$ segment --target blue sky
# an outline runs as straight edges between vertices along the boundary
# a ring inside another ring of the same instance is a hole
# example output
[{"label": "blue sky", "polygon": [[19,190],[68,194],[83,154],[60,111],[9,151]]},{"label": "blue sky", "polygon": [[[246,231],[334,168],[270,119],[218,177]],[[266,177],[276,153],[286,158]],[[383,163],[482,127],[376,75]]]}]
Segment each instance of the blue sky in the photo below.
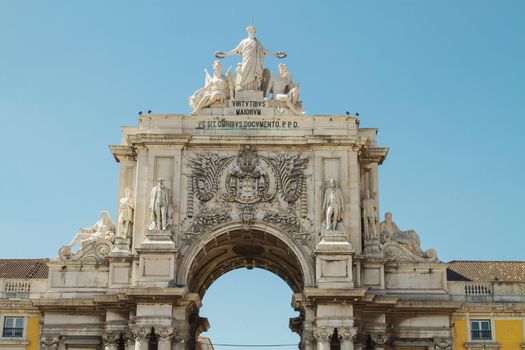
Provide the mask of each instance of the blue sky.
[{"label": "blue sky", "polygon": [[[214,51],[232,49],[245,35],[244,28],[253,21],[258,37],[269,50],[289,53],[285,60],[295,80],[301,84],[301,94],[307,114],[342,114],[346,111],[361,113],[361,127],[379,127],[379,145],[391,147],[389,156],[380,169],[380,211],[390,210],[401,229],[413,228],[420,234],[423,248],[435,247],[441,260],[466,259],[497,260],[524,260],[523,206],[525,169],[523,132],[525,115],[525,2],[472,0],[456,1],[285,1],[176,2],[168,1],[0,1],[0,115],[1,127],[0,220],[3,230],[0,257],[54,257],[60,245],[70,240],[79,227],[94,224],[101,209],[109,209],[115,218],[118,168],[106,145],[120,143],[120,126],[136,124],[138,111],[151,109],[155,113],[188,113],[187,97],[204,82],[203,68],[210,70]],[[234,272],[219,279],[204,299],[219,308],[216,318],[229,314],[218,306],[227,290],[240,292],[236,300],[270,285],[285,296],[256,299],[262,302],[284,301],[289,312],[290,290],[278,278],[256,270]],[[298,341],[282,325],[272,333],[271,342]],[[242,335],[218,330],[213,339],[223,342],[242,341]],[[246,342],[269,342],[256,331]],[[238,288],[249,273],[251,292]],[[265,63],[275,74],[277,60],[269,57]],[[238,58],[225,58],[225,66],[236,63]]]}]

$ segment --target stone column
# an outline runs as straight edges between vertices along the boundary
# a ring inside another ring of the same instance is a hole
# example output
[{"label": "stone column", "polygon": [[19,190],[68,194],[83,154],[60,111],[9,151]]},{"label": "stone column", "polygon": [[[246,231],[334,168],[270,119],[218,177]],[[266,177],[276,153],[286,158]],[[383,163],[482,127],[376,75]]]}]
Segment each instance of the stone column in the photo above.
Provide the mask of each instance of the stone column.
[{"label": "stone column", "polygon": [[103,344],[105,350],[117,350],[118,348],[118,344],[120,337],[120,333],[114,332],[107,332],[102,335]]},{"label": "stone column", "polygon": [[315,346],[316,340],[313,334],[313,331],[303,331],[301,337],[301,342],[300,344],[301,350],[315,350]]},{"label": "stone column", "polygon": [[158,350],[171,350],[171,346],[173,335],[173,329],[171,328],[155,328],[155,332],[158,338]]},{"label": "stone column", "polygon": [[137,327],[132,329],[132,336],[134,339],[135,343],[134,350],[148,350],[148,336],[151,329],[152,328],[146,327]]},{"label": "stone column", "polygon": [[340,328],[339,330],[338,328],[340,338],[341,350],[354,350],[354,337],[357,331],[353,328]]},{"label": "stone column", "polygon": [[171,350],[186,350],[189,340],[189,329],[188,327],[184,328],[178,327],[174,330],[173,340],[171,348]]},{"label": "stone column", "polygon": [[128,330],[125,334],[124,338],[125,344],[125,350],[134,350],[135,346],[135,339],[132,335],[132,333]]},{"label": "stone column", "polygon": [[353,345],[355,350],[362,350],[366,349],[367,345],[367,334],[363,332],[357,332],[356,334],[352,336],[351,341],[352,341],[354,345]]},{"label": "stone column", "polygon": [[324,327],[317,327],[314,331],[313,335],[315,339],[317,342],[317,350],[330,350],[330,337],[332,334],[333,330],[332,328]]}]

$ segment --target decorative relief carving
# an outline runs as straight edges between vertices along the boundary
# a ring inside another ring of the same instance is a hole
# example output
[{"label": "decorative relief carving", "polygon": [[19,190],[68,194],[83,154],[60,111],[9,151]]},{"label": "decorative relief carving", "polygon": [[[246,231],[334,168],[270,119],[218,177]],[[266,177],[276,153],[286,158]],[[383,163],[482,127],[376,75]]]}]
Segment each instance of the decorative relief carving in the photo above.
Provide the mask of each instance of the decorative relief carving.
[{"label": "decorative relief carving", "polygon": [[217,190],[217,185],[219,174],[225,163],[231,157],[222,157],[217,154],[211,153],[206,153],[202,154],[198,154],[195,158],[190,160],[190,166],[192,170],[191,179],[193,185],[193,189],[196,193],[198,200],[202,202],[206,202],[212,199]]},{"label": "decorative relief carving", "polygon": [[354,338],[356,335],[357,330],[353,328],[338,328],[338,331],[340,336],[340,340],[343,341],[349,341],[354,342]]},{"label": "decorative relief carving", "polygon": [[135,341],[139,341],[141,340],[143,341],[147,339],[152,328],[148,327],[141,327],[135,326],[130,328],[130,332],[131,336]]},{"label": "decorative relief carving", "polygon": [[258,154],[255,145],[241,145],[236,156],[226,156],[215,153],[201,153],[188,158],[191,172],[188,176],[190,185],[188,190],[187,211],[182,230],[182,246],[190,244],[202,234],[221,224],[230,221],[241,222],[247,231],[257,219],[283,229],[302,244],[310,245],[309,234],[312,226],[308,215],[305,171],[309,159],[298,154],[280,154],[265,156]]},{"label": "decorative relief carving", "polygon": [[171,340],[171,337],[172,339],[174,333],[173,328],[155,328],[154,330],[156,335],[161,339],[164,339]]},{"label": "decorative relief carving", "polygon": [[332,334],[333,330],[332,328],[324,327],[316,327],[313,333],[314,338],[319,342],[329,342]]},{"label": "decorative relief carving", "polygon": [[435,338],[433,339],[434,349],[441,350],[447,350],[452,348],[452,340],[449,338]]},{"label": "decorative relief carving", "polygon": [[251,204],[270,201],[274,197],[275,192],[270,190],[269,178],[266,169],[269,166],[260,161],[254,146],[250,145],[242,145],[239,151],[238,156],[230,167],[225,180],[225,192],[221,191],[221,195],[224,200],[228,202],[235,202],[243,204]]},{"label": "decorative relief carving", "polygon": [[394,241],[388,241],[383,245],[383,249],[384,255],[386,260],[396,262],[438,262],[437,253],[434,249],[429,249],[424,252],[422,256],[417,255],[407,248],[399,243]]},{"label": "decorative relief carving", "polygon": [[111,348],[115,348],[117,345],[120,339],[120,332],[106,332],[102,334],[102,338],[104,345],[108,346]]},{"label": "decorative relief carving", "polygon": [[309,158],[307,157],[303,158],[299,155],[279,154],[274,157],[267,158],[273,166],[276,172],[279,186],[279,190],[284,200],[289,203],[293,203],[297,201],[303,189],[303,182],[305,179],[304,171],[307,167]]},{"label": "decorative relief carving", "polygon": [[377,347],[382,347],[388,344],[388,336],[383,333],[371,333],[370,336],[370,341]]},{"label": "decorative relief carving", "polygon": [[40,339],[40,340],[42,347],[43,350],[52,350],[57,349],[60,339],[60,337],[58,336],[42,336]]}]

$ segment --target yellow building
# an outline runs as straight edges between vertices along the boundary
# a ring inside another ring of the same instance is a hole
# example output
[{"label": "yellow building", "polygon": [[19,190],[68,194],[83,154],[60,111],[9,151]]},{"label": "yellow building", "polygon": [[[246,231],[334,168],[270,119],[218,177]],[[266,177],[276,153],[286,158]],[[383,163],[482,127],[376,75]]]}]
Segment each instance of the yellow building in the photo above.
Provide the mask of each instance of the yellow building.
[{"label": "yellow building", "polygon": [[456,350],[479,349],[489,349],[514,350],[525,349],[525,262],[481,261],[451,261],[448,270],[449,291],[451,300],[465,301],[459,310],[454,313],[451,321],[454,328],[454,345]]},{"label": "yellow building", "polygon": [[0,323],[2,326],[0,333],[0,350],[40,350],[40,329],[41,315],[38,309],[33,306],[32,299],[37,298],[40,293],[44,291],[47,284],[48,269],[47,265],[48,259],[0,259]]}]

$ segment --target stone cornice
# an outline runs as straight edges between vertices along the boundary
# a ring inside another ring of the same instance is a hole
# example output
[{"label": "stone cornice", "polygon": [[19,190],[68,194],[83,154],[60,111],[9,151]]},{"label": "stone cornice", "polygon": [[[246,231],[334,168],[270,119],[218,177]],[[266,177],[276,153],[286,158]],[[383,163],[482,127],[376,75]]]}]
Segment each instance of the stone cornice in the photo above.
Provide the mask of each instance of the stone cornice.
[{"label": "stone cornice", "polygon": [[435,312],[445,314],[451,313],[461,308],[463,304],[462,302],[451,301],[445,300],[399,300],[394,307],[396,310],[403,311],[409,311],[407,312],[418,310],[416,311]]},{"label": "stone cornice", "polygon": [[303,292],[305,298],[318,301],[318,300],[327,301],[356,301],[361,300],[364,296],[367,290],[366,288],[340,289],[332,289],[310,288],[305,288]]},{"label": "stone cornice", "polygon": [[119,162],[123,159],[137,160],[136,159],[136,151],[133,147],[125,145],[110,145],[109,147],[116,161]]},{"label": "stone cornice", "polygon": [[366,147],[360,155],[360,157],[361,161],[368,162],[374,162],[380,164],[382,164],[385,159],[389,151],[389,147]]},{"label": "stone cornice", "polygon": [[[366,146],[367,140],[365,137],[352,135],[308,135],[304,136],[284,135],[196,135],[161,133],[139,133],[128,135],[127,140],[129,144],[133,146],[146,145],[202,145],[206,146],[215,145],[236,145],[244,143],[267,145],[283,145],[328,147],[332,149],[339,146],[344,147],[352,146],[354,151],[362,151]],[[136,151],[130,146],[110,146],[111,151],[117,160],[121,157],[136,157]],[[379,150],[386,149],[388,153],[388,148],[373,148]],[[381,151],[374,151],[376,153]]]}]

